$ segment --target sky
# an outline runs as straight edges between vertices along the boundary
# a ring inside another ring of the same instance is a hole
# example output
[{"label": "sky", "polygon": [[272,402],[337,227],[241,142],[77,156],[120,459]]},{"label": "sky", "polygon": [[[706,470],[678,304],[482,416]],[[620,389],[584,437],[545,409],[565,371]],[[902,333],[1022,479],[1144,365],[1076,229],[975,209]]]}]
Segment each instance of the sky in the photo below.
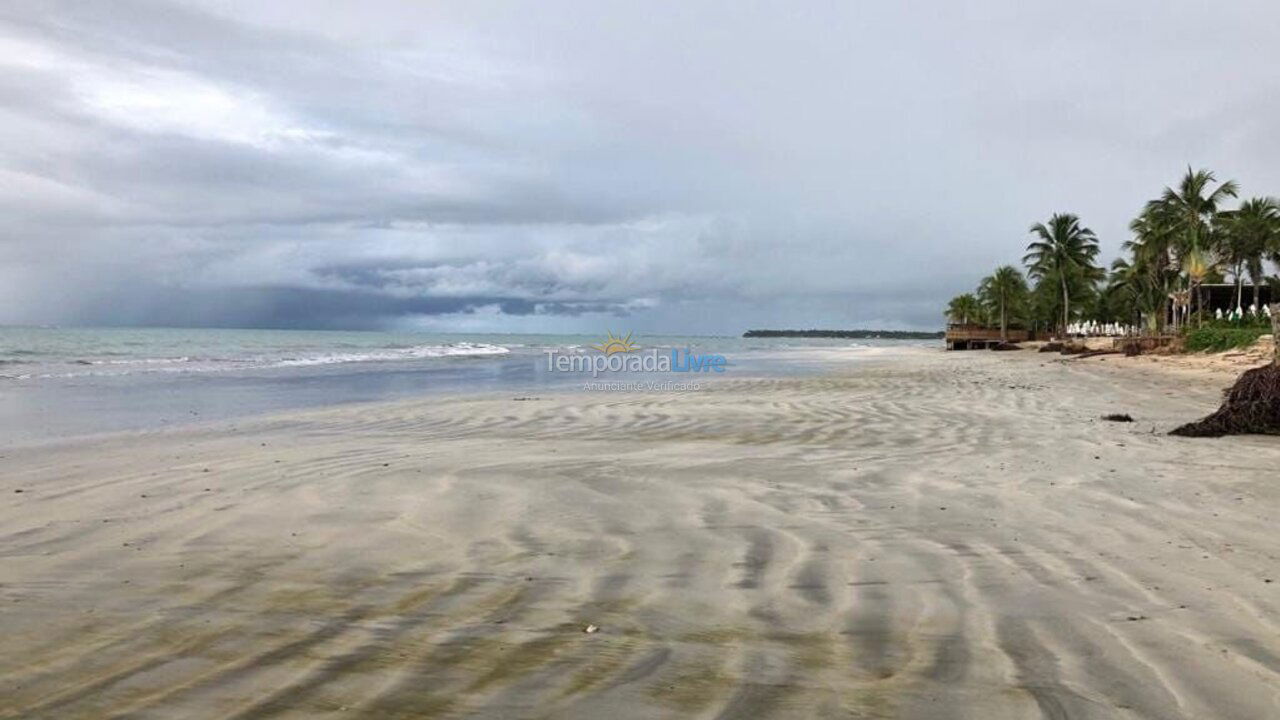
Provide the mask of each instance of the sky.
[{"label": "sky", "polygon": [[1191,165],[1240,182],[1245,196],[1280,194],[1280,4],[1272,2],[793,2],[420,2],[12,1],[0,5],[0,323],[23,324],[424,329],[433,331],[734,333],[762,327],[937,329],[947,300],[1000,264],[1020,262],[1031,223],[1072,211],[1100,235],[1105,259],[1116,255],[1136,212]]}]

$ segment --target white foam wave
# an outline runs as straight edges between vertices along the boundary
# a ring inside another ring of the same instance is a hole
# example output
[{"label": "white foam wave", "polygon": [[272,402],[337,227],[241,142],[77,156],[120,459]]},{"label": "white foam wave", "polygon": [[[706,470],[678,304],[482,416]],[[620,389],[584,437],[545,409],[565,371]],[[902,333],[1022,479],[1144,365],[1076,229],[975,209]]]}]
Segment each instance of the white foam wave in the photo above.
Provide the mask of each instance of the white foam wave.
[{"label": "white foam wave", "polygon": [[473,343],[458,343],[447,345],[433,345],[355,353],[338,353],[281,359],[271,364],[276,367],[291,367],[350,363],[460,357],[482,357],[508,354],[511,350],[502,346]]},{"label": "white foam wave", "polygon": [[204,373],[240,370],[319,366],[368,362],[386,362],[457,358],[502,356],[510,353],[509,348],[497,345],[461,342],[451,344],[372,349],[360,352],[304,352],[293,355],[263,355],[240,358],[204,358],[184,356],[179,357],[82,360],[67,361],[61,364],[87,368],[83,370],[59,370],[40,373],[4,374],[0,378],[14,380],[119,376],[140,373]]}]

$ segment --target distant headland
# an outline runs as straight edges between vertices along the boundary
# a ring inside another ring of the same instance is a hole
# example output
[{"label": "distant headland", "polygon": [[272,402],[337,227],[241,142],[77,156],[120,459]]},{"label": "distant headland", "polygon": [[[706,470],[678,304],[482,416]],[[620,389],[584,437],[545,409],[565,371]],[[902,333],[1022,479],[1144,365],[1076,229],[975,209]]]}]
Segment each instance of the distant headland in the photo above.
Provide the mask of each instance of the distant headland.
[{"label": "distant headland", "polygon": [[875,330],[831,330],[809,329],[802,330],[792,329],[775,330],[769,329],[751,329],[742,334],[744,338],[787,337],[855,339],[942,339],[946,333],[940,331],[933,332],[915,331]]}]

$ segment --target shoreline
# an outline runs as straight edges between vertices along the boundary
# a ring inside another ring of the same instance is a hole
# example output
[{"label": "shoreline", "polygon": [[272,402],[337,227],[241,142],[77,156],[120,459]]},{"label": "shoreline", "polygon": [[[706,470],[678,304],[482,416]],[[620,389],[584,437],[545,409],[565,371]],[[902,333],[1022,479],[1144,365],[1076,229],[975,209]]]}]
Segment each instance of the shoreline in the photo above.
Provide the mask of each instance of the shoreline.
[{"label": "shoreline", "polygon": [[[883,354],[906,355],[922,352],[933,353],[937,348],[904,345],[895,347],[821,347],[785,349],[787,359],[771,369],[754,368],[745,372],[731,367],[731,373],[674,373],[602,374],[598,379],[585,372],[579,378],[561,380],[555,383],[513,385],[500,388],[479,384],[471,388],[425,384],[411,391],[397,391],[388,396],[365,399],[343,399],[322,403],[307,403],[283,407],[266,406],[203,418],[199,414],[182,411],[170,412],[175,417],[155,420],[141,426],[92,431],[66,430],[43,436],[17,436],[0,445],[0,453],[21,448],[50,447],[147,435],[203,430],[211,432],[226,431],[258,421],[285,420],[293,416],[344,408],[356,409],[384,405],[415,404],[461,399],[496,399],[534,395],[610,392],[615,390],[589,390],[586,386],[634,383],[679,383],[682,379],[707,384],[727,381],[823,374],[842,363],[858,366],[884,361]],[[392,368],[384,372],[400,375],[404,370]],[[436,368],[426,368],[425,373],[433,372]],[[365,371],[376,377],[378,371]],[[619,377],[636,380],[614,380]],[[540,366],[542,361],[539,357],[535,363]],[[241,378],[225,378],[236,382]]]},{"label": "shoreline", "polygon": [[[0,623],[0,717],[197,716],[554,717],[990,717],[1263,717],[1276,712],[1280,649],[1273,620],[1280,607],[1272,522],[1280,497],[1272,479],[1280,450],[1272,438],[1177,439],[1161,432],[1216,407],[1221,387],[1210,377],[1182,380],[1091,359],[1058,363],[1032,353],[943,353],[915,353],[815,376],[727,378],[696,394],[535,392],[536,401],[503,392],[333,407],[256,418],[228,428],[185,428],[2,452],[8,504],[0,510],[6,569]],[[1102,422],[1111,411],[1134,413],[1133,425]]]}]

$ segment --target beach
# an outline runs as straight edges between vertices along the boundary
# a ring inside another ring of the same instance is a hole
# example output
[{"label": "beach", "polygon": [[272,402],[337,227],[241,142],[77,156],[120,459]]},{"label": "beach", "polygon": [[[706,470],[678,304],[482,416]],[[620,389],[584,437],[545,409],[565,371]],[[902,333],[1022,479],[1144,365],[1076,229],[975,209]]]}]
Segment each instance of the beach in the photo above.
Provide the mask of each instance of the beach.
[{"label": "beach", "polygon": [[[1280,536],[1276,532],[1280,446],[1275,437],[1173,438],[1166,431],[1215,409],[1231,374],[1169,372],[1122,358],[1072,360],[1031,352],[956,352],[907,348],[842,369],[793,377],[724,377],[695,392],[589,393],[560,387],[532,394],[492,391],[303,410],[192,427],[59,440],[4,449],[0,458],[0,718],[461,718],[1263,718],[1280,716]],[[1104,422],[1106,413],[1131,413],[1134,423]]]}]

